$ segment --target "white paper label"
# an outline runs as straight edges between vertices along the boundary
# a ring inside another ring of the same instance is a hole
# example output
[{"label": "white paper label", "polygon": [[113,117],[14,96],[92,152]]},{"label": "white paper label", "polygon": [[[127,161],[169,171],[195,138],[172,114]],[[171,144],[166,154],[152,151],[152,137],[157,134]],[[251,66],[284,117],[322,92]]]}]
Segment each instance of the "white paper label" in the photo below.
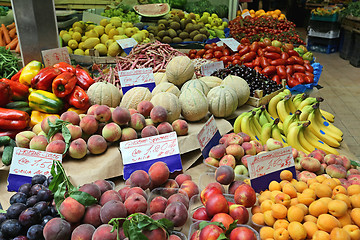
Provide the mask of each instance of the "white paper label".
[{"label": "white paper label", "polygon": [[138,43],[135,39],[130,37],[130,38],[116,40],[116,42],[120,45],[122,49],[131,48],[137,45]]},{"label": "white paper label", "polygon": [[48,177],[52,175],[50,173],[53,161],[58,161],[62,162],[62,155],[60,154],[48,152],[44,151],[34,150],[23,148],[15,147],[14,150],[11,164],[9,173],[12,174],[26,176],[31,177],[38,174],[42,174]]},{"label": "white paper label", "polygon": [[245,12],[241,15],[243,19],[244,18],[247,16],[251,16],[251,14],[247,11]]},{"label": "white paper label", "polygon": [[204,76],[209,76],[214,72],[220,69],[222,69],[224,68],[224,64],[223,61],[216,61],[218,62],[214,62],[202,65],[201,67],[201,71]]},{"label": "white paper label", "polygon": [[213,137],[218,130],[215,120],[213,115],[212,115],[202,128],[198,134],[197,136],[200,146],[201,152],[204,148],[209,142]]},{"label": "white paper label", "polygon": [[119,71],[119,78],[121,85],[121,87],[126,87],[138,85],[148,83],[155,83],[155,81],[152,68],[144,68],[142,69],[138,69],[122,71]]},{"label": "white paper label", "polygon": [[61,47],[63,48],[58,48],[46,50],[41,51],[45,67],[52,66],[60,62],[65,62],[69,64],[71,64],[70,56],[66,47]]},{"label": "white paper label", "polygon": [[237,47],[241,44],[238,41],[233,38],[220,38],[221,41],[229,47],[232,51],[236,52],[237,51]]}]

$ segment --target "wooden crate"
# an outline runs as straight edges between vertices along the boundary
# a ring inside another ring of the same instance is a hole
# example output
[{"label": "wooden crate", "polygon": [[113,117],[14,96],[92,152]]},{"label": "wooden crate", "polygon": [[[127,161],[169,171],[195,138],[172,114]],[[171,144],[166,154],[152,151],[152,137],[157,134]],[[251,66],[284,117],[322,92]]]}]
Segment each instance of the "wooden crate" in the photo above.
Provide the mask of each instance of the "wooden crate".
[{"label": "wooden crate", "polygon": [[[250,97],[246,104],[256,107],[263,106],[261,105],[266,105],[271,99],[272,98],[276,95],[284,90],[286,85],[286,80],[283,80],[282,83],[283,87],[280,89],[272,93],[262,97]],[[262,90],[256,90],[256,91],[255,95],[256,93],[258,96],[262,96]]]},{"label": "wooden crate", "polygon": [[350,31],[352,31],[354,29],[360,30],[360,18],[356,17],[349,16],[345,17],[342,21],[341,26],[342,27]]}]

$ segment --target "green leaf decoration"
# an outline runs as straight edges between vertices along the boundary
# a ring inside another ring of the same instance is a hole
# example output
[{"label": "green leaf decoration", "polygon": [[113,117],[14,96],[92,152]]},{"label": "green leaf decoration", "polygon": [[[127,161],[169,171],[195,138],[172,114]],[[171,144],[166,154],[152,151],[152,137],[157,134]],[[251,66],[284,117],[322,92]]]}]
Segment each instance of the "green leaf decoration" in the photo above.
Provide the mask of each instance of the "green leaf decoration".
[{"label": "green leaf decoration", "polygon": [[218,222],[206,222],[204,221],[200,223],[199,226],[199,230],[201,230],[208,225],[214,225],[218,226],[223,229],[226,229],[224,225],[222,224],[224,223]]},{"label": "green leaf decoration", "polygon": [[217,239],[218,240],[225,240],[223,239],[227,240],[228,240],[228,239],[225,234],[226,233],[221,233]]},{"label": "green leaf decoration", "polygon": [[79,191],[72,191],[69,196],[77,201],[86,207],[87,206],[93,205],[93,204],[97,203],[97,201],[94,197],[89,194],[85,192]]},{"label": "green leaf decoration", "polygon": [[359,163],[356,161],[351,160],[350,159],[351,165],[360,167],[360,163]]}]

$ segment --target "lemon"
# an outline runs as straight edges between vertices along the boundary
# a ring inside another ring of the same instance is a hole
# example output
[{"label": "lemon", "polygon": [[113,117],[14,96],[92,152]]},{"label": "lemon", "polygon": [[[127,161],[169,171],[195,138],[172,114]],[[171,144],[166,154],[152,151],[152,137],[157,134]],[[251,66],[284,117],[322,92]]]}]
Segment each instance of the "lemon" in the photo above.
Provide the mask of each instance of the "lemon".
[{"label": "lemon", "polygon": [[98,44],[100,43],[100,39],[98,38],[88,38],[84,43],[83,47],[87,49],[89,49],[93,48]]},{"label": "lemon", "polygon": [[114,28],[110,29],[110,30],[108,34],[109,38],[114,38],[112,37],[119,34],[119,32]]},{"label": "lemon", "polygon": [[68,43],[72,38],[72,36],[68,33],[64,33],[66,34],[63,34],[62,38],[64,42],[64,43],[68,44]]},{"label": "lemon", "polygon": [[108,50],[108,55],[114,57],[120,53],[121,49],[119,45],[115,42],[113,42],[113,43],[109,45]]},{"label": "lemon", "polygon": [[81,33],[78,32],[74,32],[72,36],[72,39],[78,41],[76,42],[80,42],[82,37],[81,38]]},{"label": "lemon", "polygon": [[92,29],[92,30],[86,32],[85,35],[86,36],[90,38],[93,37],[98,37],[99,35],[96,31]]},{"label": "lemon", "polygon": [[65,30],[61,30],[59,34],[61,38],[62,37],[63,37],[64,34],[69,33]]},{"label": "lemon", "polygon": [[124,33],[125,28],[121,27],[117,27],[116,29],[119,33],[119,35],[123,35]]},{"label": "lemon", "polygon": [[113,39],[109,39],[109,40],[105,42],[105,45],[108,49],[110,45],[115,42]]},{"label": "lemon", "polygon": [[100,39],[102,41],[100,42],[104,44],[109,40],[109,36],[107,34],[103,34]]},{"label": "lemon", "polygon": [[89,38],[86,36],[82,36],[81,41],[83,42],[87,41],[85,40]]},{"label": "lemon", "polygon": [[109,20],[104,18],[104,20],[103,18],[100,22],[100,25],[104,27],[108,24],[109,24]]},{"label": "lemon", "polygon": [[116,41],[117,40],[123,39],[127,39],[128,37],[124,34],[122,35],[116,35],[112,38]]},{"label": "lemon", "polygon": [[80,42],[78,45],[78,48],[84,50],[85,50],[84,46],[84,42]]},{"label": "lemon", "polygon": [[68,46],[66,46],[67,49],[69,54],[72,54],[73,52],[73,50]]},{"label": "lemon", "polygon": [[88,31],[94,29],[96,25],[92,24],[91,24],[86,27],[86,31]]},{"label": "lemon", "polygon": [[110,23],[112,23],[115,27],[119,27],[122,25],[122,21],[121,18],[117,17],[113,17],[110,19]]},{"label": "lemon", "polygon": [[106,25],[105,28],[105,33],[108,34],[109,34],[109,31],[115,27],[110,23]]},{"label": "lemon", "polygon": [[85,55],[84,51],[81,49],[75,49],[74,54],[79,55]]},{"label": "lemon", "polygon": [[94,29],[98,34],[100,36],[104,34],[105,30],[106,29],[102,26],[100,25],[95,27],[94,28]]},{"label": "lemon", "polygon": [[72,39],[70,41],[69,39],[68,46],[72,49],[76,49],[78,46],[78,42],[76,40]]},{"label": "lemon", "polygon": [[98,44],[94,47],[97,51],[98,51],[100,55],[107,55],[107,48],[104,44],[100,43]]},{"label": "lemon", "polygon": [[73,28],[74,33],[75,32],[79,32],[81,35],[83,32],[82,28],[78,27],[77,27]]},{"label": "lemon", "polygon": [[143,32],[145,34],[145,38],[149,37],[149,32],[147,30],[144,29],[140,31]]},{"label": "lemon", "polygon": [[85,56],[89,56],[90,54],[89,53],[89,49],[86,49],[84,53]]}]

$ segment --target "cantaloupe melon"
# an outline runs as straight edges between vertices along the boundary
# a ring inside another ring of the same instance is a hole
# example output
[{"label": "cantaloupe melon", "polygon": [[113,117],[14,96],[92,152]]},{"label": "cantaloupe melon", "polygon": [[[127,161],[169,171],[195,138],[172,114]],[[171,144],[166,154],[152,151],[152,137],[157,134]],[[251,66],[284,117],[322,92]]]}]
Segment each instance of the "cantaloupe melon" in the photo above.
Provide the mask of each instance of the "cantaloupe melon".
[{"label": "cantaloupe melon", "polygon": [[180,93],[180,90],[173,84],[168,82],[164,82],[158,85],[153,89],[152,94],[153,96],[161,92],[168,92],[172,93],[178,97],[179,97]]},{"label": "cantaloupe melon", "polygon": [[204,93],[198,89],[194,88],[186,88],[180,95],[179,99],[181,106],[181,113],[184,118],[189,121],[198,121],[205,117],[207,115],[208,111],[208,101]]},{"label": "cantaloupe melon", "polygon": [[243,78],[236,76],[233,75],[229,75],[222,81],[221,85],[225,85],[229,86],[235,90],[238,96],[238,107],[239,107],[245,104],[248,100],[250,96],[250,89],[247,83]]},{"label": "cantaloupe melon", "polygon": [[166,73],[167,81],[172,83],[179,87],[184,83],[192,78],[195,70],[194,65],[190,58],[186,56],[176,56],[170,61],[166,67]]},{"label": "cantaloupe melon", "polygon": [[168,117],[167,121],[171,123],[180,117],[181,111],[181,106],[178,97],[172,93],[168,92],[161,92],[157,94],[152,97],[151,102],[154,106],[160,106],[164,107],[167,111],[168,115]]},{"label": "cantaloupe melon", "polygon": [[166,77],[166,73],[164,72],[157,72],[155,73],[154,74],[155,84],[157,85],[163,82],[168,82]]},{"label": "cantaloupe melon", "polygon": [[110,107],[115,107],[119,106],[122,96],[123,96],[122,91],[112,84],[107,82],[97,82],[93,84],[92,84],[87,91],[91,105],[99,104],[100,105],[106,105]]},{"label": "cantaloupe melon", "polygon": [[188,88],[196,88],[203,92],[205,95],[206,97],[210,89],[209,88],[206,83],[199,79],[193,79],[184,83],[183,87],[182,85],[181,91],[183,91]]},{"label": "cantaloupe melon", "polygon": [[237,109],[238,103],[238,97],[236,91],[231,88],[231,87],[224,85],[220,86],[218,86],[211,89],[208,94],[207,97],[209,104],[209,111],[216,117],[228,117],[232,115],[235,111]]},{"label": "cantaloupe melon", "polygon": [[210,89],[212,88],[220,85],[222,81],[223,80],[219,78],[214,76],[205,76],[198,79],[201,80],[207,84]]},{"label": "cantaloupe melon", "polygon": [[131,108],[136,109],[138,104],[142,101],[145,100],[150,101],[152,97],[152,95],[148,88],[144,87],[134,87],[125,93],[119,106],[129,109]]}]

